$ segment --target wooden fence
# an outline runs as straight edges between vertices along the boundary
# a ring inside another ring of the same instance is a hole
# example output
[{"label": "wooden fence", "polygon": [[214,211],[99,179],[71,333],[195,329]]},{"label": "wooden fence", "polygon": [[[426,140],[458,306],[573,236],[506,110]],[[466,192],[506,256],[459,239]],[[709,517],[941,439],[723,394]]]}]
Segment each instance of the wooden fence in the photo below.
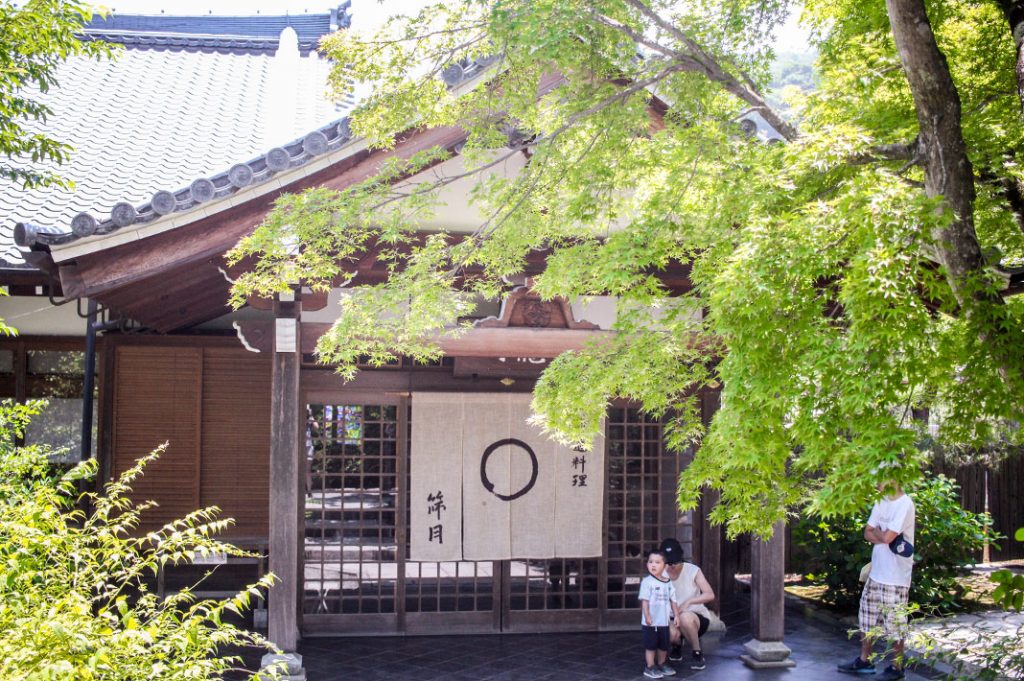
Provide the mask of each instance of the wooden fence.
[{"label": "wooden fence", "polygon": [[934,472],[943,474],[955,479],[960,487],[961,503],[965,509],[975,512],[987,511],[992,515],[994,532],[1007,537],[998,544],[990,546],[988,559],[992,561],[1018,560],[1024,557],[1024,542],[1016,542],[1013,538],[1014,532],[1024,525],[1024,456],[1010,456],[992,467],[979,463],[958,467],[937,463],[933,468]]}]

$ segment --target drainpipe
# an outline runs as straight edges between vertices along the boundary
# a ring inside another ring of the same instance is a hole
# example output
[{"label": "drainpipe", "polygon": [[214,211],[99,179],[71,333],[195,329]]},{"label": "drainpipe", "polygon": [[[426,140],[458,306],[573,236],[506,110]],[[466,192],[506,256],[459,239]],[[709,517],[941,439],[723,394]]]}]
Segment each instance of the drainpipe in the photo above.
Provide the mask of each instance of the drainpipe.
[{"label": "drainpipe", "polygon": [[90,297],[88,304],[83,396],[83,409],[81,439],[81,450],[80,459],[84,461],[90,458],[92,445],[93,409],[93,400],[95,368],[95,352],[97,328],[97,303]]}]

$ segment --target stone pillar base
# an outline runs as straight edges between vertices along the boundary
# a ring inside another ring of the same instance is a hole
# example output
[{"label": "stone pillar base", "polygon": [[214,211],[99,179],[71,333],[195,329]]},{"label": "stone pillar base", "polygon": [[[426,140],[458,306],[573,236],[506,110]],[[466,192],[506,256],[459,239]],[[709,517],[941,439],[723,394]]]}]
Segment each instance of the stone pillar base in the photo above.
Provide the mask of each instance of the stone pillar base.
[{"label": "stone pillar base", "polygon": [[744,644],[745,653],[739,657],[749,668],[756,669],[787,668],[795,666],[796,662],[790,658],[791,649],[780,641],[761,641],[757,639],[753,639]]},{"label": "stone pillar base", "polygon": [[[307,677],[302,664],[302,656],[296,653],[287,653],[281,654],[267,653],[261,660],[261,670],[266,670],[272,666],[276,666],[279,675],[275,677],[267,676],[267,678],[274,678],[280,681],[306,681]],[[282,663],[284,666],[284,674],[280,672]]]}]

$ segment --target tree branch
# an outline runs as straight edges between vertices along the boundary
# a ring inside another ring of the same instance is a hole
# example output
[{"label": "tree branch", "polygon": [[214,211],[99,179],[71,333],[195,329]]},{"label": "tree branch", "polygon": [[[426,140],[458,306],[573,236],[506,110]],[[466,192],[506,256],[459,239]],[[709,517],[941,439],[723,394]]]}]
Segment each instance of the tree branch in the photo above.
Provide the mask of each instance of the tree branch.
[{"label": "tree branch", "polygon": [[680,52],[648,38],[623,23],[614,20],[601,14],[596,11],[590,12],[596,22],[625,34],[638,44],[642,45],[673,59],[682,56]]},{"label": "tree branch", "polygon": [[905,161],[911,165],[921,164],[922,156],[919,137],[908,143],[883,144],[872,147],[864,152],[848,157],[846,161],[849,165],[865,165],[879,162],[892,161]]},{"label": "tree branch", "polygon": [[[724,89],[745,102],[760,113],[787,141],[795,141],[798,136],[798,131],[767,103],[759,91],[743,82],[723,68],[719,61],[707,52],[694,40],[688,36],[680,29],[654,11],[640,0],[625,0],[626,4],[634,8],[658,27],[663,29],[687,48],[691,53],[690,58],[699,65],[698,71],[704,73],[710,80],[720,83]],[[752,83],[751,79],[744,75],[744,79],[748,83]]]},{"label": "tree branch", "polygon": [[1011,330],[1005,325],[1003,301],[997,292],[986,286],[986,264],[977,237],[974,220],[975,185],[973,172],[963,135],[961,101],[944,55],[938,47],[923,0],[885,0],[895,43],[913,98],[919,126],[919,140],[923,163],[926,195],[941,200],[940,209],[953,215],[950,221],[940,221],[932,230],[932,240],[951,292],[981,341],[989,349],[1003,377],[1008,377],[1008,368],[1017,365],[1019,352]]}]

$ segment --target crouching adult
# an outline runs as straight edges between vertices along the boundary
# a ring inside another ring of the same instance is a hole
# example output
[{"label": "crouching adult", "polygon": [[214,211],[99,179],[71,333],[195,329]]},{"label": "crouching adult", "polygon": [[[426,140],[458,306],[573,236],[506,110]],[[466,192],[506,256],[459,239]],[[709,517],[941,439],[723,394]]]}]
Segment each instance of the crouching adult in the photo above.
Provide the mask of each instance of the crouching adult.
[{"label": "crouching adult", "polygon": [[673,661],[683,660],[683,640],[690,645],[692,651],[689,667],[694,670],[704,669],[706,664],[701,645],[701,638],[706,632],[714,615],[707,609],[706,604],[711,602],[716,598],[714,592],[698,566],[684,561],[682,545],[674,538],[667,538],[661,544],[660,551],[665,557],[667,566],[663,575],[671,581],[674,587],[676,601],[679,606],[680,615],[670,623],[671,645],[669,659]]}]

